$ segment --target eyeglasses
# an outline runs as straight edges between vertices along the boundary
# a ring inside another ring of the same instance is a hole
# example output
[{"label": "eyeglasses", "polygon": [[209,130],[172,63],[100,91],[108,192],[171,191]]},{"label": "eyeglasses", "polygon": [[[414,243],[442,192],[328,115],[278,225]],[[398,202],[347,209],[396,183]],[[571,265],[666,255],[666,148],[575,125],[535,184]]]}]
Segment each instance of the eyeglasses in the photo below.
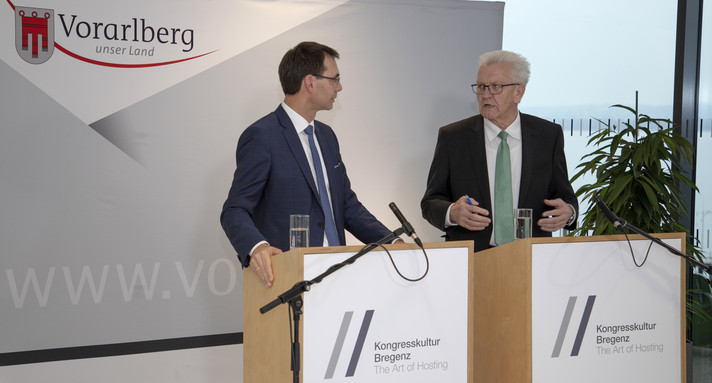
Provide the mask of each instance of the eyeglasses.
[{"label": "eyeglasses", "polygon": [[340,84],[340,75],[338,75],[334,77],[330,77],[314,74],[312,75],[315,77],[321,79],[327,79],[331,81],[335,86]]},{"label": "eyeglasses", "polygon": [[472,89],[475,94],[480,95],[484,94],[485,90],[488,89],[492,95],[496,95],[502,93],[504,87],[509,86],[521,85],[518,83],[512,83],[508,84],[492,84],[488,85],[480,84],[471,84]]}]

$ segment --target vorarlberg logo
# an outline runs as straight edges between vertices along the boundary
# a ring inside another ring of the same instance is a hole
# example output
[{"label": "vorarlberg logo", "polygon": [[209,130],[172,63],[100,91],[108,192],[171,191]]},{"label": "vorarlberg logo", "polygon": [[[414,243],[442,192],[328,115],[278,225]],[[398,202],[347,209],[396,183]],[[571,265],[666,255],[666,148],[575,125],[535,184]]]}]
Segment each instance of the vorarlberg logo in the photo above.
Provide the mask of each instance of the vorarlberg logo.
[{"label": "vorarlberg logo", "polygon": [[85,40],[96,44],[94,51],[97,56],[133,60],[137,58],[158,57],[157,47],[177,47],[181,51],[177,54],[184,54],[193,51],[195,30],[188,28],[184,28],[153,25],[145,18],[133,17],[121,22],[89,20],[83,19],[77,14],[68,15],[58,12],[59,24],[55,22],[55,10],[49,9],[15,6],[10,0],[6,0],[15,13],[15,42],[17,52],[22,59],[31,64],[40,64],[45,62],[51,57],[55,47],[60,51],[75,59],[95,65],[120,68],[141,68],[167,65],[195,59],[216,52],[213,51],[189,57],[166,61],[137,63],[127,63],[104,61],[75,53],[55,41],[55,26],[61,25],[60,32],[70,41]]},{"label": "vorarlberg logo", "polygon": [[16,49],[20,57],[27,62],[33,64],[39,64],[48,60],[51,56],[54,50],[54,11],[50,9],[33,8],[25,7],[15,7],[15,41]]},{"label": "vorarlberg logo", "polygon": [[[560,355],[563,343],[565,339],[576,303],[578,297],[570,296],[568,301],[564,315],[562,319],[559,331],[552,354],[552,358],[558,358]],[[585,306],[576,335],[571,353],[571,356],[578,356],[581,346],[588,324],[596,297],[595,295],[590,295],[587,300]]]},{"label": "vorarlberg logo", "polygon": [[[353,315],[353,311],[348,311],[344,313],[338,335],[334,345],[328,366],[325,375],[324,379],[333,379],[335,370],[341,355],[345,339],[348,332]],[[367,310],[365,314],[358,333],[355,345],[349,359],[349,362],[345,376],[348,377],[353,377],[361,355],[365,341],[375,310]]]}]

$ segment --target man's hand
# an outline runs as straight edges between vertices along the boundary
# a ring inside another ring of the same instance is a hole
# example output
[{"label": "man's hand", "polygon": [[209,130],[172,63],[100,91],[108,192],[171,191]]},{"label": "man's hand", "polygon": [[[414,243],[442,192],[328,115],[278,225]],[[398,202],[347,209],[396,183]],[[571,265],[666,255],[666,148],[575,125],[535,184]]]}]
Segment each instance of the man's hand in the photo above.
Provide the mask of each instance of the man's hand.
[{"label": "man's hand", "polygon": [[472,231],[480,231],[485,229],[491,222],[488,211],[478,206],[478,202],[474,200],[470,200],[472,204],[468,203],[468,199],[466,196],[462,196],[450,207],[450,222]]},{"label": "man's hand", "polygon": [[274,279],[272,267],[271,256],[283,253],[280,249],[273,247],[266,243],[264,243],[256,248],[251,255],[250,263],[250,267],[256,274],[263,284],[268,288],[272,286]]},{"label": "man's hand", "polygon": [[547,218],[542,218],[537,221],[537,225],[539,225],[543,231],[553,232],[565,227],[568,220],[573,216],[574,212],[569,204],[568,204],[559,198],[554,200],[544,200],[545,204],[553,208],[553,210],[543,211],[542,216]]}]

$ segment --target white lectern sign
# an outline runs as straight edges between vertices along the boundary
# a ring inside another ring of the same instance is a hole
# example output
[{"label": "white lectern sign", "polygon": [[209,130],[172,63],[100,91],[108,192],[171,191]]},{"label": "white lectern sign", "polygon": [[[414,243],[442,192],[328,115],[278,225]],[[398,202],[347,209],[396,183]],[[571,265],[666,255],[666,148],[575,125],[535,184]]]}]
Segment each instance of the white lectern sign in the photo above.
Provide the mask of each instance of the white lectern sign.
[{"label": "white lectern sign", "polygon": [[[316,284],[304,295],[303,382],[391,382],[428,382],[467,383],[468,323],[468,248],[427,249],[430,264],[427,276],[421,281],[409,282],[399,276],[385,251],[370,252]],[[395,264],[404,276],[411,279],[419,278],[426,271],[426,262],[422,251],[418,249],[390,251]],[[311,280],[332,265],[350,257],[353,253],[304,254],[304,279]]]},{"label": "white lectern sign", "polygon": [[[532,342],[533,382],[579,382],[652,382],[669,383],[681,381],[681,339],[683,326],[681,315],[681,277],[682,259],[658,245],[650,246],[649,240],[633,240],[631,244],[635,260],[641,267],[635,265],[628,243],[624,241],[553,243],[536,243],[532,245]],[[677,249],[681,248],[681,239],[667,239],[667,243]]]}]

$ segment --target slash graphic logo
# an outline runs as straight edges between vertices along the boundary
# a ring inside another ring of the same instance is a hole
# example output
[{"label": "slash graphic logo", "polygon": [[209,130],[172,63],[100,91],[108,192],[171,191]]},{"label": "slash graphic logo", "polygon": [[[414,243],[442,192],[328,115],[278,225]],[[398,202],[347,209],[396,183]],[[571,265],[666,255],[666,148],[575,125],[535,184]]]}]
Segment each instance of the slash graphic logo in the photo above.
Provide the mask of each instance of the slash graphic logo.
[{"label": "slash graphic logo", "polygon": [[[574,340],[574,344],[570,354],[573,357],[578,356],[582,345],[583,340],[591,315],[596,297],[595,295],[592,295],[587,298],[585,305]],[[561,355],[562,348],[576,304],[577,298],[576,296],[571,296],[568,301],[558,334],[552,353],[552,358],[557,358]]]},{"label": "slash graphic logo", "polygon": [[[337,338],[335,342],[324,378],[326,380],[333,379],[337,365],[341,357],[342,351],[354,312],[350,311],[344,313]],[[372,320],[375,310],[367,310],[359,329],[354,348],[349,359],[345,377],[353,377],[355,373]]]}]

